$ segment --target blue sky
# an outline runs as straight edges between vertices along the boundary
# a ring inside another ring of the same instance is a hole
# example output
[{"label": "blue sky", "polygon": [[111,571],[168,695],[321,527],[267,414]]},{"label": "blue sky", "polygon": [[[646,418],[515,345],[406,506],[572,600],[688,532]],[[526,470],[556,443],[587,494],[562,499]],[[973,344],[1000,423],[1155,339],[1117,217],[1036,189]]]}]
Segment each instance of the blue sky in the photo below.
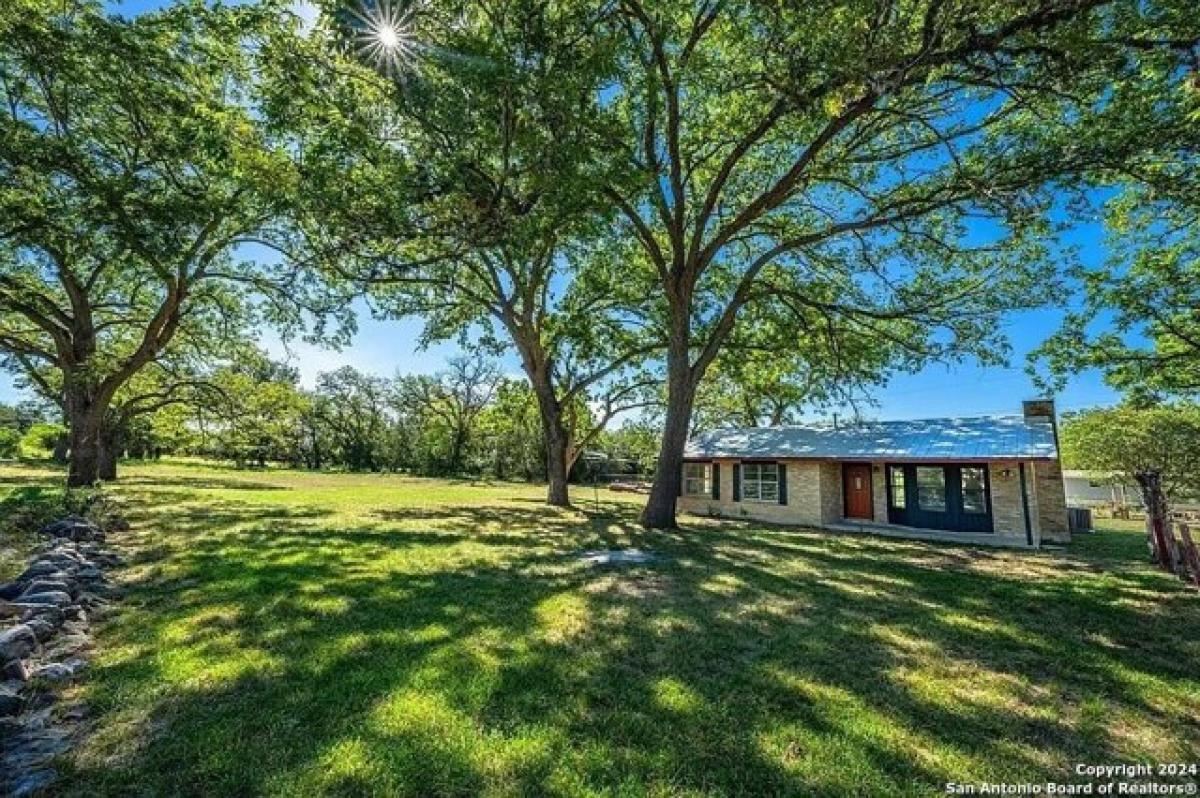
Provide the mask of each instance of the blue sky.
[{"label": "blue sky", "polygon": [[[971,363],[952,366],[932,365],[915,374],[901,376],[872,392],[876,407],[864,408],[868,417],[901,419],[940,416],[1019,412],[1020,400],[1036,395],[1032,381],[1025,372],[1025,356],[1056,329],[1063,311],[1049,309],[1010,315],[1004,326],[1012,348],[1009,368],[984,367]],[[298,366],[303,382],[311,387],[318,373],[349,364],[366,371],[383,374],[437,371],[458,349],[452,345],[442,345],[422,351],[416,347],[421,327],[420,320],[378,321],[361,312],[359,333],[349,348],[338,351],[297,343],[285,347],[271,331],[264,331],[262,341],[271,353]],[[1119,396],[1105,385],[1097,372],[1077,374],[1056,397],[1060,411],[1114,403]],[[1106,257],[1102,227],[1097,224],[1074,229],[1069,237],[1085,265],[1099,265]],[[165,5],[164,0],[126,0],[112,5],[125,13],[134,14]],[[10,402],[21,397],[8,376],[0,371],[0,402]],[[519,361],[509,356],[502,365],[507,372],[519,373]],[[844,417],[850,411],[845,407],[839,411]]]}]

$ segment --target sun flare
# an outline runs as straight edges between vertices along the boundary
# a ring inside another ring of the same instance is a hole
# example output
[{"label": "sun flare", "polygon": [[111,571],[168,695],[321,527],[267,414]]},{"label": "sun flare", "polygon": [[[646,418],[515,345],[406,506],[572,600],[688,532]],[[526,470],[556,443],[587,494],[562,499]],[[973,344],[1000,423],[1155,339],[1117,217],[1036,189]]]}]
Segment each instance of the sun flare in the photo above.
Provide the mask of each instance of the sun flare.
[{"label": "sun flare", "polygon": [[412,3],[394,3],[387,0],[375,0],[375,2],[365,2],[352,12],[356,20],[357,31],[355,38],[359,54],[390,75],[399,75],[413,59],[414,47],[409,26],[412,16]]}]

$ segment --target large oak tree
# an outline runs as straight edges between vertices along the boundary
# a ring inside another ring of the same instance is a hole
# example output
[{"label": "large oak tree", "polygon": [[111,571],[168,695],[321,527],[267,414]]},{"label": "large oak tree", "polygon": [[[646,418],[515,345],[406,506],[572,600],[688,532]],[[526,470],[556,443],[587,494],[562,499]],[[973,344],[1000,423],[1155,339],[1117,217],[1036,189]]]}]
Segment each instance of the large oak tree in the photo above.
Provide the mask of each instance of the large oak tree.
[{"label": "large oak tree", "polygon": [[[762,295],[837,319],[850,336],[892,336],[916,357],[930,359],[996,352],[999,313],[1039,301],[1049,282],[1045,217],[1051,201],[1038,190],[1081,173],[1107,155],[1079,136],[1116,81],[1145,69],[1150,56],[1179,54],[1176,39],[1196,36],[1197,17],[1193,3],[1086,0],[1024,0],[1002,3],[954,2],[765,3],[617,0],[616,22],[626,41],[610,105],[624,126],[624,158],[641,177],[634,192],[614,184],[608,192],[640,246],[666,339],[668,404],[655,481],[642,521],[651,527],[673,527],[682,456],[697,387],[733,331],[742,311]],[[1156,61],[1153,66],[1162,81],[1179,77]]]},{"label": "large oak tree", "polygon": [[[423,342],[448,339],[517,354],[538,403],[545,443],[549,503],[568,504],[568,474],[585,445],[618,413],[647,403],[646,380],[636,368],[657,346],[618,316],[609,297],[579,278],[580,264],[590,259],[586,245],[602,236],[612,212],[601,188],[620,179],[621,165],[602,154],[616,133],[608,128],[597,99],[612,70],[614,48],[603,5],[572,0],[506,0],[489,4],[430,3],[368,6],[328,2],[330,27],[376,76],[356,76],[358,89],[344,95],[324,91],[333,82],[345,83],[346,70],[322,74],[322,29],[315,33],[302,59],[318,90],[306,94],[307,118],[293,104],[280,103],[293,129],[306,131],[306,149],[340,167],[311,195],[317,203],[300,246],[331,246],[340,239],[356,256],[342,260],[341,275],[366,288],[379,312],[389,316],[418,315],[426,320]],[[587,424],[576,408],[590,400],[600,409]],[[338,128],[323,123],[330,117],[351,120]],[[283,88],[295,99],[299,80]]]},{"label": "large oak tree", "polygon": [[272,139],[255,111],[256,55],[294,33],[298,22],[274,4],[235,8],[189,3],[129,19],[106,13],[99,3],[80,0],[49,4],[32,0],[15,0],[0,8],[0,310],[0,349],[31,374],[48,367],[58,373],[53,385],[70,426],[70,485],[91,484],[99,474],[102,430],[115,395],[139,372],[162,355],[188,319],[253,295],[260,318],[296,325],[308,310],[321,315],[342,310],[346,303],[327,294],[311,269],[270,259],[239,259],[235,247],[251,239],[263,241],[297,181],[289,149]]}]

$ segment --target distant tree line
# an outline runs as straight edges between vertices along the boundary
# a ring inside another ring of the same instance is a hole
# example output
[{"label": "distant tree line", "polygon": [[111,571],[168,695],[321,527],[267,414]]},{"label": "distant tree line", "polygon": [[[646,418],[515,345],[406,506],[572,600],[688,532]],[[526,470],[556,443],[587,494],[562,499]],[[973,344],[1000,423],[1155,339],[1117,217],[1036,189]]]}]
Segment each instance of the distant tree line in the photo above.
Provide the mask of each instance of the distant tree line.
[{"label": "distant tree line", "polygon": [[[111,436],[115,456],[142,460],[183,455],[226,461],[241,467],[280,465],[304,469],[367,472],[403,472],[428,476],[474,476],[508,480],[544,481],[546,477],[545,443],[536,398],[525,379],[508,377],[488,360],[462,357],[450,360],[445,370],[432,374],[373,375],[348,366],[319,375],[312,390],[301,387],[297,370],[260,356],[221,366],[153,412],[129,416]],[[596,456],[577,460],[573,478],[646,473],[652,468],[657,437],[653,425],[628,422],[618,430],[600,432],[588,439]],[[0,405],[0,457],[50,457],[67,428],[55,422],[49,404],[27,403],[16,407]],[[595,424],[591,410],[582,404],[571,414],[582,426]]]}]

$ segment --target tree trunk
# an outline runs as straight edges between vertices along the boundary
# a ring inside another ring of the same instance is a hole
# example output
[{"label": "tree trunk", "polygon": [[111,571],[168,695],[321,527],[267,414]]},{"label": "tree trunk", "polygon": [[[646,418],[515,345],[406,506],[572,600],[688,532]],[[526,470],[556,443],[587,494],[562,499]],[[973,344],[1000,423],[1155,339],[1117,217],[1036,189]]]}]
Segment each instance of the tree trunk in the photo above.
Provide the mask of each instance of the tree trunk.
[{"label": "tree trunk", "polygon": [[546,475],[548,484],[547,504],[564,508],[570,506],[568,480],[570,467],[569,460],[570,435],[564,424],[561,405],[548,376],[543,373],[536,371],[528,375],[538,402],[545,446]]},{"label": "tree trunk", "polygon": [[67,463],[70,450],[70,438],[69,434],[58,435],[58,437],[55,442],[51,456],[53,461],[57,463]]},{"label": "tree trunk", "polygon": [[70,451],[67,483],[68,487],[86,487],[95,484],[99,478],[100,452],[100,432],[101,424],[98,414],[92,413],[85,408],[72,407],[69,417],[70,421]]},{"label": "tree trunk", "polygon": [[571,443],[570,432],[565,426],[562,409],[547,360],[547,355],[538,335],[529,334],[511,319],[508,328],[522,359],[522,365],[537,400],[545,447],[545,457],[547,486],[547,503],[552,506],[570,507],[568,478],[570,469],[569,452]]},{"label": "tree trunk", "polygon": [[1163,570],[1175,571],[1177,557],[1173,544],[1173,536],[1168,525],[1166,500],[1162,490],[1160,473],[1156,471],[1144,471],[1134,475],[1140,487],[1147,518],[1147,530],[1150,541],[1152,558]]},{"label": "tree trunk", "polygon": [[112,428],[108,425],[103,425],[99,434],[98,457],[98,478],[102,481],[115,481],[117,477],[117,465],[121,450],[121,437],[119,429]]},{"label": "tree trunk", "polygon": [[547,503],[553,506],[570,507],[568,481],[569,470],[568,461],[568,436],[559,419],[555,419],[553,423],[549,423],[545,430],[546,444],[546,462],[548,486]]},{"label": "tree trunk", "polygon": [[667,406],[662,440],[650,495],[641,517],[642,526],[654,529],[676,529],[676,505],[681,487],[683,456],[689,431],[696,384],[693,378],[685,332],[684,337],[674,336],[668,356],[668,389]]}]

